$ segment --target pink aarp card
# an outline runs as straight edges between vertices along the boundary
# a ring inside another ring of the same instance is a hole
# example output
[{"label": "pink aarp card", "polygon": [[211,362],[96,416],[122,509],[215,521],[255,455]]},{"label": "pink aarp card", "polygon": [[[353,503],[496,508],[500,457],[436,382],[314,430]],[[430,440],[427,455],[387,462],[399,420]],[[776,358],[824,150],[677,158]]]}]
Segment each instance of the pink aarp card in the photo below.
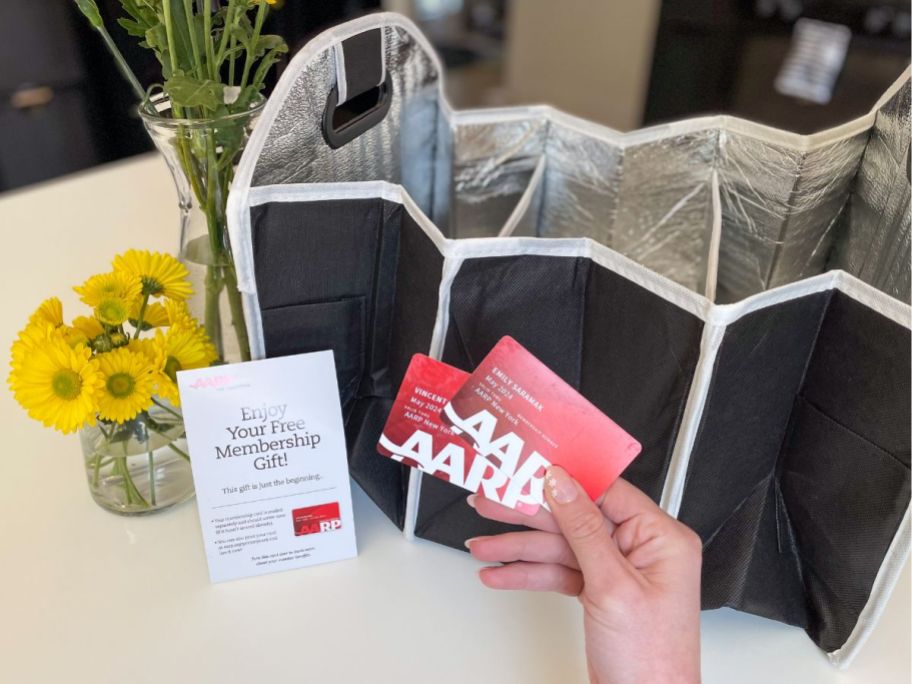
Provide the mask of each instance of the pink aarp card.
[{"label": "pink aarp card", "polygon": [[641,451],[641,444],[512,338],[504,337],[499,341],[444,408],[443,417],[452,430],[499,470],[505,487],[501,503],[515,508],[517,503],[544,504],[543,481],[545,470],[551,464],[561,465],[578,481],[593,500],[602,494]]}]

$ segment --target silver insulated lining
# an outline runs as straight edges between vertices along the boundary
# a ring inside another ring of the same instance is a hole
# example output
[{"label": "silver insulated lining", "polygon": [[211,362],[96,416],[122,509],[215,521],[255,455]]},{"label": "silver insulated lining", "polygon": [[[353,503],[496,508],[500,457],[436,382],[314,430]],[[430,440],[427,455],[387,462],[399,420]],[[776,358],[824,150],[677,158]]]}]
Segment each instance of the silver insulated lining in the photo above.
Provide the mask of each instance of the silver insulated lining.
[{"label": "silver insulated lining", "polygon": [[393,98],[389,111],[382,122],[339,149],[332,149],[324,141],[321,126],[327,96],[336,80],[333,48],[323,50],[305,64],[286,95],[283,103],[273,122],[254,170],[251,186],[384,180],[403,185],[418,205],[428,214],[431,209],[438,125],[441,120],[438,81],[439,75],[436,59],[417,45],[414,37],[400,27],[385,27],[384,46],[387,69],[392,78]]},{"label": "silver insulated lining", "polygon": [[383,28],[386,65],[393,82],[392,106],[382,123],[335,151],[323,141],[320,125],[326,98],[336,79],[333,41],[293,67],[298,75],[274,94],[282,103],[266,134],[250,186],[383,180],[400,184],[446,236],[453,238],[519,236],[589,238],[714,301],[727,303],[834,268],[843,269],[898,299],[910,300],[909,129],[910,85],[908,71],[867,117],[813,136],[801,136],[728,117],[700,118],[623,134],[541,106],[453,112],[441,94],[439,61],[422,37],[393,22]]},{"label": "silver insulated lining", "polygon": [[845,207],[844,239],[839,242],[834,266],[849,272],[875,287],[899,299],[908,301],[910,294],[910,197],[910,89],[908,78],[902,87],[879,108],[857,172],[854,189]]}]

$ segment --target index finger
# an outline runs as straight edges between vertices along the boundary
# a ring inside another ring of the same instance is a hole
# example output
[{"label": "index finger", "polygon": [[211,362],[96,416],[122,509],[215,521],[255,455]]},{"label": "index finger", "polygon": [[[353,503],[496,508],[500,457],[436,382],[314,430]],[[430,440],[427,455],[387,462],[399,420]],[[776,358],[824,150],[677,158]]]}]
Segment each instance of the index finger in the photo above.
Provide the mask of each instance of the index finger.
[{"label": "index finger", "polygon": [[485,498],[481,495],[473,494],[468,496],[467,503],[477,511],[482,517],[492,520],[505,523],[525,526],[530,528],[557,534],[560,530],[552,515],[543,507],[531,516]]}]

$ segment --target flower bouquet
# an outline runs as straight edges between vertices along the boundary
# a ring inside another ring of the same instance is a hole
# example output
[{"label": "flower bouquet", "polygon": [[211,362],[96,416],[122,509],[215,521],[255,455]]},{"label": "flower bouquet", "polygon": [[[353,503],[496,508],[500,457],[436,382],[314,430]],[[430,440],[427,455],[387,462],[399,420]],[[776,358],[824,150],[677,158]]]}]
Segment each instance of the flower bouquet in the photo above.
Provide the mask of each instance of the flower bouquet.
[{"label": "flower bouquet", "polygon": [[263,34],[264,23],[275,0],[119,0],[125,14],[117,23],[143,47],[153,51],[162,67],[162,82],[144,90],[113,41],[94,0],[75,0],[77,6],[102,38],[135,93],[144,125],[168,164],[178,189],[181,218],[181,258],[188,266],[198,295],[189,302],[191,310],[199,315],[222,361],[250,360],[248,338],[234,264],[227,235],[226,202],[236,163],[264,103],[262,92],[267,74],[288,48],[281,36]]},{"label": "flower bouquet", "polygon": [[177,371],[210,366],[218,356],[206,332],[190,314],[185,302],[192,293],[185,266],[167,254],[130,250],[114,258],[112,272],[93,276],[75,289],[82,302],[92,308],[92,316],[77,316],[69,324],[64,321],[61,301],[56,296],[42,302],[12,345],[9,385],[15,397],[31,417],[66,434],[80,429],[90,489],[95,500],[104,507],[122,513],[143,513],[167,507],[192,496],[193,490],[176,380]]}]

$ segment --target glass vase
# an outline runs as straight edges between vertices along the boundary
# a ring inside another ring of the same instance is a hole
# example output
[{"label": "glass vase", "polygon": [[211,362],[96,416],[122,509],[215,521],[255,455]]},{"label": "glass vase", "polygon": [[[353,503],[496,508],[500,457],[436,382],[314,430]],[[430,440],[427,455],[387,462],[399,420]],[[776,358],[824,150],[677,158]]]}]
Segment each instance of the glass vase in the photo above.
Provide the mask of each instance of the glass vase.
[{"label": "glass vase", "polygon": [[155,397],[153,406],[130,421],[120,424],[99,420],[95,426],[84,428],[80,433],[89,488],[93,498],[103,509],[126,515],[142,515],[162,510],[190,499],[194,492],[193,482],[182,417],[176,409],[164,400]]},{"label": "glass vase", "polygon": [[226,363],[250,360],[248,337],[227,228],[226,204],[236,165],[265,102],[261,97],[243,112],[212,119],[174,118],[167,99],[145,105],[139,109],[144,124],[155,145],[164,157],[176,184],[179,203],[181,235],[180,257],[189,271],[195,294],[188,302],[192,314],[201,321],[218,352],[220,361]]}]

